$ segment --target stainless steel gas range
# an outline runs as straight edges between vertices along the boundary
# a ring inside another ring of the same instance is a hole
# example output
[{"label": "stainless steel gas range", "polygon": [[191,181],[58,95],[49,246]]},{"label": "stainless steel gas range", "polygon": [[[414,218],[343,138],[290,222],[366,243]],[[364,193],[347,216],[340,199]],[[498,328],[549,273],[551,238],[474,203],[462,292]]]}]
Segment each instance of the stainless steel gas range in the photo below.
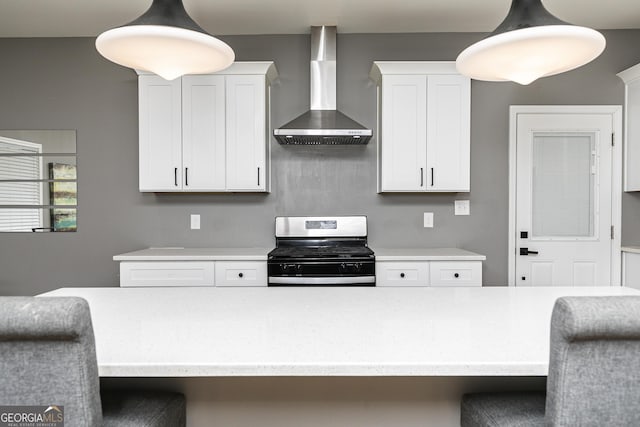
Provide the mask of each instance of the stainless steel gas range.
[{"label": "stainless steel gas range", "polygon": [[365,216],[340,216],[336,217],[276,217],[276,248],[268,254],[268,286],[375,286],[375,257],[373,252],[367,245],[367,220]]}]

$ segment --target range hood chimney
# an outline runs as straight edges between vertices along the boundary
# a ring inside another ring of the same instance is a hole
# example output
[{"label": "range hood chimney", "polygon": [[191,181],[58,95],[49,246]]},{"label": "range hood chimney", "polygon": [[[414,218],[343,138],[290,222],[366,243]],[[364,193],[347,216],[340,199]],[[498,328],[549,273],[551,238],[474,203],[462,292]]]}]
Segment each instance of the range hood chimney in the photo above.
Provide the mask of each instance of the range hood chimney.
[{"label": "range hood chimney", "polygon": [[304,144],[308,145],[331,144],[367,144],[371,138],[373,132],[336,110],[336,42],[337,28],[333,26],[315,26],[311,28],[310,101],[310,110],[278,129],[274,129],[274,136],[280,144]]}]

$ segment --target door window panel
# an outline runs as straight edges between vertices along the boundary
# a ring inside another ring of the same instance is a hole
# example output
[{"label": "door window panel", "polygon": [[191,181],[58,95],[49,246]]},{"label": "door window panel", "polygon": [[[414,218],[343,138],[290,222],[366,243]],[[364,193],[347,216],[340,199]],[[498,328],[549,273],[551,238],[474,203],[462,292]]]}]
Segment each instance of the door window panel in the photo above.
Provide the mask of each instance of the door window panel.
[{"label": "door window panel", "polygon": [[545,238],[593,238],[595,234],[595,178],[596,166],[595,133],[536,133],[533,136],[532,161],[532,237]]}]

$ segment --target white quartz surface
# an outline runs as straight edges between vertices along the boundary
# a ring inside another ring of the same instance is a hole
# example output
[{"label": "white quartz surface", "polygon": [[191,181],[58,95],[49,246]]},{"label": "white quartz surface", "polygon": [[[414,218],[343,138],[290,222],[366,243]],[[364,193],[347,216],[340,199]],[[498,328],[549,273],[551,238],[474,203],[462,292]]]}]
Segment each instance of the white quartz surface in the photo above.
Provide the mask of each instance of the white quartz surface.
[{"label": "white quartz surface", "polygon": [[267,254],[274,248],[150,248],[121,254],[112,257],[114,261],[235,261],[267,261]]},{"label": "white quartz surface", "polygon": [[640,254],[640,246],[622,246],[621,249],[622,252],[635,253]]},{"label": "white quartz surface", "polygon": [[333,288],[275,287],[247,288],[64,288],[48,293],[43,296],[79,296],[87,299],[91,307],[100,376],[111,377],[284,376],[538,376],[547,375],[550,315],[555,299],[565,295],[609,295],[640,294],[638,290],[616,287],[555,288],[497,287],[471,288],[368,288],[345,287]]},{"label": "white quartz surface", "polygon": [[375,254],[376,261],[481,261],[486,260],[486,256],[458,248],[421,248],[413,249],[391,248],[372,248]]}]

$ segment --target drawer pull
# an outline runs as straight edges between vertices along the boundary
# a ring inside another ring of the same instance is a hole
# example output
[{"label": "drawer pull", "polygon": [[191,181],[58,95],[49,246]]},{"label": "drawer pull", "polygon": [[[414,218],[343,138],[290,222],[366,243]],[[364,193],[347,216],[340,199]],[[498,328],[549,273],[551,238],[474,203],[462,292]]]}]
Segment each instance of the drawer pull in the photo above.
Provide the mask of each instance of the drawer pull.
[{"label": "drawer pull", "polygon": [[406,277],[405,276],[405,273],[401,273],[400,276],[402,278]]},{"label": "drawer pull", "polygon": [[243,276],[244,276],[242,272],[241,271],[238,275],[239,278],[243,278]]},{"label": "drawer pull", "polygon": [[457,278],[459,278],[459,273],[454,273],[454,277]]}]

